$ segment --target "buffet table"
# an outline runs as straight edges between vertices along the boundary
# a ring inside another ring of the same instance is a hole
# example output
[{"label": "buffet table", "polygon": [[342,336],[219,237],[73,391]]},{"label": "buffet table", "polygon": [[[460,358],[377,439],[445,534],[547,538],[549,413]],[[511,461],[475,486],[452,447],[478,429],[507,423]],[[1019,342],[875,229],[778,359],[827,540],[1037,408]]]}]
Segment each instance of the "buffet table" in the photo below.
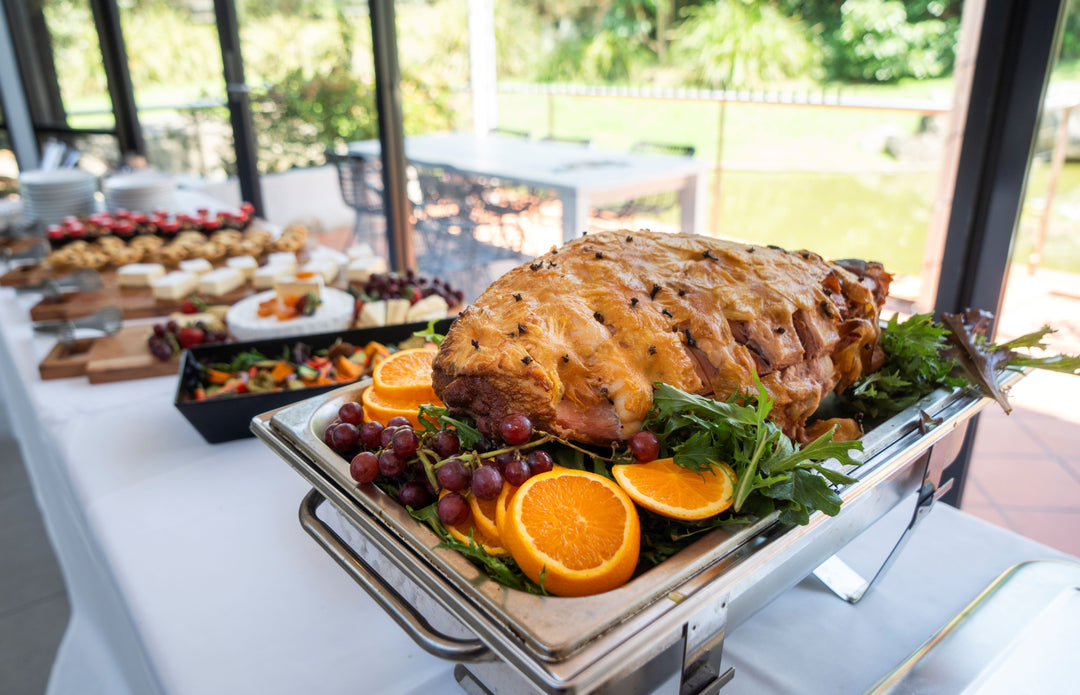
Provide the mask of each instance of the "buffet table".
[{"label": "buffet table", "polygon": [[[254,438],[213,446],[207,444],[171,404],[177,381],[172,376],[93,386],[84,379],[39,380],[36,366],[52,346],[51,339],[33,335],[27,312],[37,299],[0,288],[0,394],[8,404],[37,498],[69,590],[72,616],[52,671],[49,693],[169,693],[201,695],[209,693],[460,693],[451,664],[422,652],[300,528],[296,510],[309,487],[285,464]],[[798,692],[803,693],[860,692],[875,683],[1013,563],[1061,554],[939,504],[927,517],[890,571],[857,606],[842,602],[811,577],[802,581],[726,637],[724,663],[735,668],[735,678],[722,693]],[[850,548],[853,564],[872,564],[886,553],[911,512],[910,507],[886,518]]]}]

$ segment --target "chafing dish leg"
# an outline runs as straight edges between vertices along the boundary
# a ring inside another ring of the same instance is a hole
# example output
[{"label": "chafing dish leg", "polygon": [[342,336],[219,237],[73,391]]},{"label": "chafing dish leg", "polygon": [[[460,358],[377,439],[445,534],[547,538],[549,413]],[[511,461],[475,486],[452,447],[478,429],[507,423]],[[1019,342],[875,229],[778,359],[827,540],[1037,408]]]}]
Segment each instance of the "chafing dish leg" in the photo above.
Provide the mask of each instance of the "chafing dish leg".
[{"label": "chafing dish leg", "polygon": [[950,479],[943,484],[941,488],[937,488],[932,481],[926,479],[918,494],[918,499],[911,520],[882,564],[872,578],[868,582],[837,555],[833,555],[814,570],[813,574],[835,594],[846,601],[853,604],[858,602],[876,581],[886,573],[900,553],[916,527],[933,506],[934,502],[951,489],[953,481]]}]

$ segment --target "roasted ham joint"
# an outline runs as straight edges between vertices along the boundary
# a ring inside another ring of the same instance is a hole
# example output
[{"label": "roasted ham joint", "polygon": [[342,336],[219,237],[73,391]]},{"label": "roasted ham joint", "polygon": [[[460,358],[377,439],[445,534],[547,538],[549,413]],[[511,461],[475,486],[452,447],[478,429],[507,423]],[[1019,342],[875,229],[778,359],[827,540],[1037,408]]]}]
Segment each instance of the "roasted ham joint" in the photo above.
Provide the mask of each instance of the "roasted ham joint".
[{"label": "roasted ham joint", "polygon": [[432,366],[435,392],[453,413],[470,415],[484,433],[491,433],[504,414],[525,413],[538,428],[570,440],[601,445],[626,439],[639,430],[652,405],[653,384],[661,381],[686,391],[722,399],[756,388],[755,374],[775,402],[771,417],[791,438],[804,441],[814,429],[809,420],[830,391],[841,391],[882,364],[879,319],[891,278],[880,264],[851,261],[830,262],[815,253],[757,246],[693,235],[628,231],[588,234],[503,275],[461,314],[450,330]]}]

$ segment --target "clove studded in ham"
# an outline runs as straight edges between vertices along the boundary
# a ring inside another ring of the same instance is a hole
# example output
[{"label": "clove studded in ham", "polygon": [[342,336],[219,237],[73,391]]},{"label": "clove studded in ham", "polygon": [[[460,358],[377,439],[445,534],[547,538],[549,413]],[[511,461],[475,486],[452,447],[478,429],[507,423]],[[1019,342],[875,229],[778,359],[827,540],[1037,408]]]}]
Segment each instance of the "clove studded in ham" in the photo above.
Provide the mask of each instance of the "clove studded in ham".
[{"label": "clove studded in ham", "polygon": [[577,441],[601,445],[626,438],[638,431],[652,404],[653,383],[663,382],[686,391],[725,399],[738,392],[755,391],[755,372],[775,402],[771,417],[789,436],[802,440],[807,421],[830,390],[843,390],[883,362],[878,319],[892,277],[878,263],[830,262],[813,253],[750,245],[699,236],[625,231],[586,235],[511,271],[493,283],[453,324],[432,366],[435,392],[454,413],[471,415],[485,434],[497,432],[499,419],[512,411],[527,414],[537,428]]}]

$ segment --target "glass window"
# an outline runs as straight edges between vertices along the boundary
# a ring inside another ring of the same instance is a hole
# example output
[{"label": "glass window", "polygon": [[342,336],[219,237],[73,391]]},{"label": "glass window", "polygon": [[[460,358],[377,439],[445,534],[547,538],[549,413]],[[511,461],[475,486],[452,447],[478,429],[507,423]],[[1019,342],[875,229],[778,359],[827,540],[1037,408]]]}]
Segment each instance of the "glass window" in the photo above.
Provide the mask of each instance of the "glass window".
[{"label": "glass window", "polygon": [[137,110],[150,164],[162,170],[220,180],[226,178],[231,160],[232,132],[225,100],[225,87],[220,47],[212,1],[177,3],[167,0],[129,0],[121,3],[120,16]]},{"label": "glass window", "polygon": [[[26,0],[27,12],[34,13],[39,9],[44,19],[45,35],[33,37],[42,61],[52,60],[52,66],[43,66],[46,75],[54,71],[63,110],[66,115],[66,124],[73,128],[109,129],[115,125],[99,41],[89,0]],[[40,46],[51,47],[51,56],[41,52]],[[31,17],[32,31],[40,27]]]}]

